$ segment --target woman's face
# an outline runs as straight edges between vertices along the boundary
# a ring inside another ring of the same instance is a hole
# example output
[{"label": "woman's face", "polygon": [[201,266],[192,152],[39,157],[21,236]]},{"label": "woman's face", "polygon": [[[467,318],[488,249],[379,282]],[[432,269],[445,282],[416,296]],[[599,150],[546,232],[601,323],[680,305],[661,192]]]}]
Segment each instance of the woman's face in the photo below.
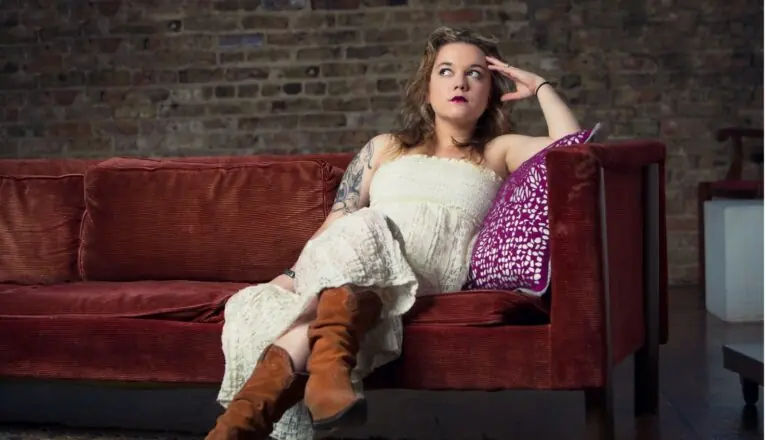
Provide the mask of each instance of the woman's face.
[{"label": "woman's face", "polygon": [[451,43],[442,47],[438,53],[430,77],[428,92],[428,100],[437,118],[461,126],[475,124],[487,107],[492,85],[491,73],[488,68],[484,53],[476,46],[464,43]]}]

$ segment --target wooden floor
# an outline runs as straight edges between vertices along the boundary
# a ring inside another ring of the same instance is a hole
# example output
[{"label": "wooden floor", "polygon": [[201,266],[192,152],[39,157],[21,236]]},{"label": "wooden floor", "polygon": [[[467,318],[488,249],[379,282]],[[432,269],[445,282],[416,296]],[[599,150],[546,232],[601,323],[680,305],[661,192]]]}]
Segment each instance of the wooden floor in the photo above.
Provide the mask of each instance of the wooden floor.
[{"label": "wooden floor", "polygon": [[[634,422],[632,416],[631,360],[617,368],[616,400],[618,413],[617,424],[620,439],[709,440],[762,439],[762,403],[750,412],[745,412],[737,376],[722,367],[722,345],[726,343],[745,342],[763,343],[763,324],[729,325],[707,314],[697,292],[688,288],[677,288],[672,290],[670,343],[661,351],[661,414],[655,421]],[[342,433],[338,438],[399,440],[452,439],[500,440],[577,439],[584,438],[583,399],[579,393],[542,392],[453,393],[370,392],[371,420],[366,429]],[[49,427],[7,425],[0,427],[0,439],[73,440],[101,438],[124,439],[182,439],[203,438],[202,433],[191,434],[92,430]],[[215,390],[210,390],[213,399]]]}]

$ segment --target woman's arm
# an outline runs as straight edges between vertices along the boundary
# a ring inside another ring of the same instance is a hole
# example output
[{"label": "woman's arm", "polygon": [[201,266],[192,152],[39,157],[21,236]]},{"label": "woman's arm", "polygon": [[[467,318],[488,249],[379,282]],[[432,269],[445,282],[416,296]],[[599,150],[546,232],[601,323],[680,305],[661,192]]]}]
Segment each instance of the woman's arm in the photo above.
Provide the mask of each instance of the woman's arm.
[{"label": "woman's arm", "polygon": [[[369,205],[369,189],[372,177],[379,166],[383,155],[391,149],[392,143],[392,137],[386,133],[370,139],[350,162],[346,169],[339,185],[333,205],[329,214],[322,224],[309,240],[316,238],[336,220],[343,216],[354,212]],[[291,276],[281,275],[271,281],[289,290],[293,290]]]},{"label": "woman's arm", "polygon": [[580,126],[573,113],[551,85],[540,78],[538,83],[541,87],[536,95],[546,122],[548,130],[548,136],[530,136],[514,134],[509,134],[498,137],[495,141],[499,143],[498,148],[505,153],[505,162],[510,173],[516,170],[520,165],[556,140],[581,130]]},{"label": "woman's arm", "polygon": [[581,128],[576,118],[573,113],[556,91],[552,85],[539,78],[537,86],[540,87],[536,95],[545,119],[548,129],[548,138],[551,142],[562,137],[580,130]]},{"label": "woman's arm", "polygon": [[508,172],[512,172],[524,162],[554,141],[564,136],[580,130],[580,125],[572,112],[555,90],[553,86],[539,75],[513,67],[495,58],[486,56],[488,67],[513,81],[517,90],[503,95],[502,100],[507,101],[519,100],[535,96],[539,103],[548,128],[548,135],[536,137],[513,134],[507,134],[498,137],[491,142],[491,147],[504,154]]},{"label": "woman's arm", "polygon": [[508,134],[497,137],[487,147],[503,152],[508,172],[512,173],[523,163],[556,140],[580,130],[580,125],[571,111],[556,92],[552,86],[546,84],[541,86],[537,96],[548,127],[548,136],[531,136],[515,134]]}]

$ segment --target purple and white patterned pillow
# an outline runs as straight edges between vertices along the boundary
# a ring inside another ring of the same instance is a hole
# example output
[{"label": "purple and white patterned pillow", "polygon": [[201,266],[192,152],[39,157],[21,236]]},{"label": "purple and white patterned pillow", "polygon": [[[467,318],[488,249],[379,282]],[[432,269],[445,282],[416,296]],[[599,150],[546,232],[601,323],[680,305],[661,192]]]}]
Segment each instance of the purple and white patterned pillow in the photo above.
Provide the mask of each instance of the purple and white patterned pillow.
[{"label": "purple and white patterned pillow", "polygon": [[535,295],[543,295],[550,284],[550,261],[547,177],[545,160],[546,150],[586,143],[596,134],[601,124],[596,124],[592,130],[582,130],[557,140],[530,158],[508,177],[499,190],[478,234],[471,258],[469,276],[464,288],[468,290],[485,289],[518,290]]}]

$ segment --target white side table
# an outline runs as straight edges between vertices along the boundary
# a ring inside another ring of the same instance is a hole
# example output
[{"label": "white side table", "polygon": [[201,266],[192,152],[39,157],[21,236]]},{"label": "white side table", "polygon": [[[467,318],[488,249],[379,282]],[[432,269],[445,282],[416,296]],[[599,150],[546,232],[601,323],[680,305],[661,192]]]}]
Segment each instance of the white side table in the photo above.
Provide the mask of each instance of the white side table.
[{"label": "white side table", "polygon": [[763,321],[763,200],[713,199],[704,204],[706,256],[706,307],[708,312],[727,322]]}]

